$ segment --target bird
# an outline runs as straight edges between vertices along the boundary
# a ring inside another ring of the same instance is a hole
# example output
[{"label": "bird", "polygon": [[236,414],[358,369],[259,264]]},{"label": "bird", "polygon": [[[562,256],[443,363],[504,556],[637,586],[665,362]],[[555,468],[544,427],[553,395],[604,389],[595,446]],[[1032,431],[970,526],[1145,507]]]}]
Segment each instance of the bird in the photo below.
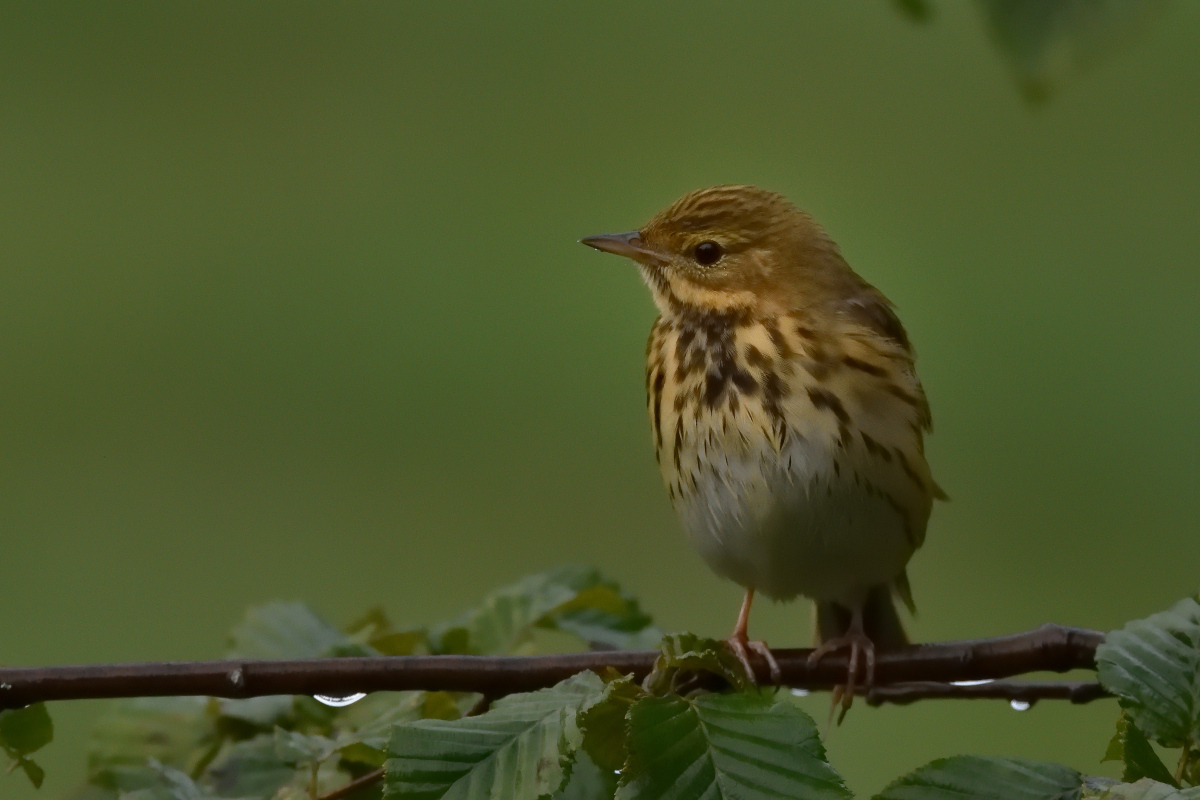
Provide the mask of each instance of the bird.
[{"label": "bird", "polygon": [[749,615],[756,593],[781,602],[803,596],[813,600],[815,645],[810,664],[838,650],[849,650],[847,681],[834,689],[833,710],[841,703],[843,717],[853,700],[861,660],[866,687],[874,682],[875,652],[909,643],[894,598],[916,613],[905,567],[923,542],[934,499],[946,499],[925,458],[924,438],[932,429],[931,409],[916,371],[914,349],[891,301],[850,268],[834,241],[812,217],[778,193],[747,185],[722,185],[688,193],[634,231],[584,237],[581,243],[634,261],[660,312],[652,327],[646,351],[646,400],[657,461],[671,502],[694,549],[712,571],[746,590],[728,646],[753,677],[752,654],[763,659],[778,682],[778,665],[765,643],[748,637]]}]

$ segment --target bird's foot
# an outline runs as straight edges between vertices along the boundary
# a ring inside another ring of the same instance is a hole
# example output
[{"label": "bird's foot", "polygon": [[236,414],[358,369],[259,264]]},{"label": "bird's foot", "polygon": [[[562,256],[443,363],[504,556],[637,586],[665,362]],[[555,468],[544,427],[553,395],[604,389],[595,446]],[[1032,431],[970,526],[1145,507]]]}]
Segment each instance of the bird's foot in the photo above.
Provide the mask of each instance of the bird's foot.
[{"label": "bird's foot", "polygon": [[731,650],[741,663],[752,681],[757,683],[755,670],[749,654],[753,653],[766,662],[773,682],[780,683],[782,675],[778,664],[765,642],[761,640],[750,640],[745,635],[739,636],[735,634],[726,640]]},{"label": "bird's foot", "polygon": [[832,704],[830,712],[830,722],[840,705],[840,712],[837,717],[837,725],[841,723],[852,704],[858,683],[860,655],[865,665],[865,676],[862,685],[869,689],[874,684],[875,662],[875,645],[866,634],[860,631],[851,630],[844,635],[825,642],[813,651],[807,659],[807,663],[810,668],[814,666],[824,657],[834,652],[848,648],[850,652],[847,675],[847,682],[843,685],[835,686],[832,692]]}]

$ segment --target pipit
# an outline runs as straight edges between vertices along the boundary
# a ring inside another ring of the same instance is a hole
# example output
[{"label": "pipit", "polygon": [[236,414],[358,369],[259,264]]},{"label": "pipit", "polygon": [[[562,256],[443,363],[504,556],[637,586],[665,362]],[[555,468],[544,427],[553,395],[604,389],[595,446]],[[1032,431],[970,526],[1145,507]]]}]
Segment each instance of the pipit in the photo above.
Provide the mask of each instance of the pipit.
[{"label": "pipit", "polygon": [[748,186],[722,186],[689,193],[634,232],[586,237],[582,243],[635,261],[660,312],[647,347],[647,402],[657,460],[673,505],[694,548],[713,571],[747,590],[729,644],[753,676],[751,652],[762,658],[776,677],[779,669],[765,644],[748,637],[748,619],[755,592],[783,601],[801,595],[815,600],[815,662],[838,649],[849,649],[848,681],[833,696],[845,711],[853,699],[861,655],[868,687],[874,679],[875,650],[908,643],[892,595],[914,609],[905,566],[923,542],[933,499],[945,497],[930,475],[922,439],[932,426],[929,405],[914,367],[914,351],[889,299],[851,270],[834,242],[814,220],[778,194]]}]

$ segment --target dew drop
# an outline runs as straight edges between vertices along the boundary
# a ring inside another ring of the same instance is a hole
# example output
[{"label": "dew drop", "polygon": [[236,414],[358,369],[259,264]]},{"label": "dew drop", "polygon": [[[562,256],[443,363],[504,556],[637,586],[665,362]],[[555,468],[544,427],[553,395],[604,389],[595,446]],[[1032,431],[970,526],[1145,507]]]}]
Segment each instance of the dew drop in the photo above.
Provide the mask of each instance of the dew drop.
[{"label": "dew drop", "polygon": [[1010,707],[1016,711],[1025,711],[1030,709],[1031,705],[1029,701],[1014,699],[1010,701]]},{"label": "dew drop", "polygon": [[314,699],[323,704],[332,707],[345,707],[357,702],[365,697],[366,693],[355,693],[348,695],[341,696],[325,695],[314,695]]},{"label": "dew drop", "polygon": [[804,697],[810,695],[810,690],[802,688],[792,688],[790,691],[793,696],[800,697]]}]

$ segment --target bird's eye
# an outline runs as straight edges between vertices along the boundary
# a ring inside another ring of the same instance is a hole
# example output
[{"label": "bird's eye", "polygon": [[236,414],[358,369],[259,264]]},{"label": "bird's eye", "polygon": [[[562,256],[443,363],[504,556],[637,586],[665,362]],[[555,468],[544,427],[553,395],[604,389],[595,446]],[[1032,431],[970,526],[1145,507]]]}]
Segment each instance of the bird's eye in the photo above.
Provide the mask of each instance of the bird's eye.
[{"label": "bird's eye", "polygon": [[723,253],[721,246],[717,243],[713,241],[703,241],[695,247],[693,255],[696,262],[703,266],[710,266],[714,264],[722,257]]}]

